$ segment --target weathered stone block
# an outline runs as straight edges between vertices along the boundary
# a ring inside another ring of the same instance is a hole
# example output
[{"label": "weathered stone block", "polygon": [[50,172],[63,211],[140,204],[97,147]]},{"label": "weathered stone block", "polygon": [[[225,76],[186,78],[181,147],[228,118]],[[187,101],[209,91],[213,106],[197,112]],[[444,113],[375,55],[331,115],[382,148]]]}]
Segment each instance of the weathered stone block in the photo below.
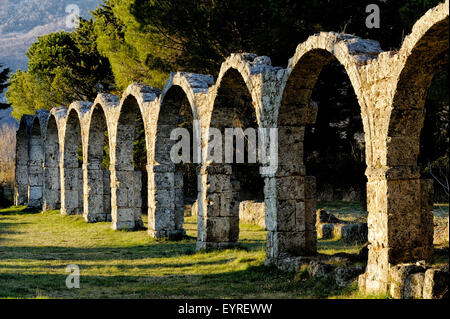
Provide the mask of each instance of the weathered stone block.
[{"label": "weathered stone block", "polygon": [[245,223],[254,224],[259,226],[265,229],[265,206],[264,202],[244,201],[239,203],[239,218],[240,222]]},{"label": "weathered stone block", "polygon": [[440,269],[429,269],[425,272],[425,276],[423,286],[423,299],[439,299],[443,298],[445,293],[446,293],[448,297],[448,294],[449,272],[448,265]]},{"label": "weathered stone block", "polygon": [[[390,281],[390,293],[393,298],[397,299],[401,299],[412,296],[411,293],[413,293],[416,288],[414,284],[419,278],[415,278],[412,283],[408,278],[412,275],[417,274],[421,274],[425,271],[424,267],[413,264],[400,264],[391,267],[389,271]],[[423,277],[421,280],[423,285]],[[408,281],[408,287],[406,287]],[[408,291],[405,290],[408,289]]]},{"label": "weathered stone block", "polygon": [[407,299],[422,299],[423,297],[423,290],[425,273],[416,273],[407,277],[405,282],[404,293],[404,298]]},{"label": "weathered stone block", "polygon": [[331,239],[333,238],[334,230],[334,224],[318,224],[317,226],[317,230],[318,238],[321,239]]},{"label": "weathered stone block", "polygon": [[239,237],[239,217],[208,217],[206,220],[206,241],[211,242],[237,242]]},{"label": "weathered stone block", "polygon": [[290,200],[305,199],[305,178],[298,176],[291,176],[289,177],[281,177],[276,180],[276,184],[277,198],[280,200]]},{"label": "weathered stone block", "polygon": [[[313,244],[312,239],[317,242],[316,232],[294,232],[292,231],[288,232],[284,232],[276,231],[278,232],[268,231],[267,234],[267,258],[272,259],[277,259],[283,256],[307,256],[316,253],[316,248]],[[312,244],[307,246],[307,242]]]}]

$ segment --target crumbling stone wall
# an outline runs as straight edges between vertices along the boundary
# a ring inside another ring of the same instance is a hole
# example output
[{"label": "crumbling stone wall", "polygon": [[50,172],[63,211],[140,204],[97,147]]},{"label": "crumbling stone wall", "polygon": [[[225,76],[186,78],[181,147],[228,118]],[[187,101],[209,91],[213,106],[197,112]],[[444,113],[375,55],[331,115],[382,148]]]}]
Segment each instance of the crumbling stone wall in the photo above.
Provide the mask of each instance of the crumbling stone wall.
[{"label": "crumbling stone wall", "polygon": [[[142,226],[141,209],[148,206],[148,233],[154,237],[183,236],[183,191],[185,180],[169,159],[170,149],[174,142],[169,137],[180,116],[187,122],[200,121],[202,163],[198,166],[198,249],[210,249],[234,246],[238,243],[240,186],[235,177],[236,164],[213,163],[209,150],[209,134],[213,129],[236,128],[278,128],[278,169],[274,172],[266,169],[268,164],[259,165],[262,170],[267,246],[266,263],[281,266],[287,260],[316,253],[315,202],[315,178],[307,175],[303,160],[303,145],[305,126],[314,123],[317,113],[317,104],[311,100],[311,94],[322,68],[332,61],[337,61],[345,68],[359,102],[364,130],[367,186],[369,256],[366,272],[359,279],[360,289],[370,292],[387,292],[391,286],[391,270],[397,265],[421,260],[430,261],[433,254],[432,183],[420,178],[417,162],[421,129],[423,125],[425,96],[432,78],[448,60],[448,0],[428,11],[418,22],[397,52],[383,52],[376,41],[362,39],[356,36],[331,32],[315,34],[299,45],[286,68],[272,67],[270,58],[247,53],[233,54],[223,63],[216,82],[211,76],[180,72],[171,74],[162,91],[140,84],[131,84],[121,97],[100,93],[94,102],[75,102],[67,108],[57,108],[48,113],[39,111],[35,116],[23,115],[17,134],[15,204],[43,205],[45,209],[61,208],[61,214],[81,214],[89,222],[110,221],[113,229],[132,229]],[[141,115],[144,125],[147,152],[148,204],[142,203],[142,173],[133,167],[133,141],[136,136],[136,117]],[[109,133],[110,167],[103,172],[100,166],[105,132]],[[82,146],[83,166],[78,164],[78,146]],[[270,139],[264,147],[269,151]]]}]

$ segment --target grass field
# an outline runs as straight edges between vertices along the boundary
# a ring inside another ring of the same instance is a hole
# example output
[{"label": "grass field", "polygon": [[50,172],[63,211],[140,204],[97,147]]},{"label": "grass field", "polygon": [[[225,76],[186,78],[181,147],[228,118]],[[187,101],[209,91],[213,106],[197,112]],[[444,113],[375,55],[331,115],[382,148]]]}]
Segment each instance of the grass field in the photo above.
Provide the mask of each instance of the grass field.
[{"label": "grass field", "polygon": [[[333,214],[337,217],[343,220],[352,221],[367,222],[367,212],[362,207],[361,203],[357,202],[345,202],[335,201],[333,202],[322,202],[317,204],[317,209],[323,209]],[[449,214],[449,203],[436,203],[434,206],[434,221],[436,225],[446,225]]]},{"label": "grass field", "polygon": [[[151,239],[145,231],[112,231],[109,223],[88,224],[79,216],[61,216],[58,211],[43,213],[28,211],[21,206],[0,210],[0,298],[342,298],[385,297],[383,296],[359,296],[356,283],[340,290],[327,280],[307,279],[263,265],[265,253],[265,230],[253,225],[240,225],[240,240],[242,247],[238,249],[195,253],[196,218],[186,218],[185,227],[190,238],[177,242]],[[318,245],[320,253],[331,254],[337,251],[357,252],[360,246],[345,244],[339,241],[320,241]],[[65,269],[70,263],[80,266],[80,289],[67,289],[65,283],[67,275]]]}]

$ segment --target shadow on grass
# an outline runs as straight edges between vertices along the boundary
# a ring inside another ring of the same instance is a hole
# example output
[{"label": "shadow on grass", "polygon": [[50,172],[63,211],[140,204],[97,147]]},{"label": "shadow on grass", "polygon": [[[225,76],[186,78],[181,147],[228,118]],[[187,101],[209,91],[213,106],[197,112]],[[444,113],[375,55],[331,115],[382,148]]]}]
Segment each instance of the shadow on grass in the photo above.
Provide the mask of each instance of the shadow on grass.
[{"label": "shadow on grass", "polygon": [[195,253],[195,243],[185,243],[181,242],[167,243],[163,243],[155,242],[154,244],[123,247],[103,247],[89,248],[69,247],[47,246],[0,246],[1,255],[0,260],[4,259],[19,258],[24,259],[47,260],[72,260],[76,259],[85,260],[112,260],[121,258],[131,260],[149,258],[163,258],[178,257],[182,255],[189,255]]},{"label": "shadow on grass", "polygon": [[[0,218],[1,223],[0,224],[0,242],[9,241],[13,241],[12,239],[1,237],[4,235],[13,235],[22,234],[23,232],[15,230],[11,230],[17,227],[17,225],[25,225],[30,223],[23,222],[17,223],[18,222],[13,223],[5,222],[5,218]],[[0,246],[0,253],[4,251],[3,250]]]},{"label": "shadow on grass", "polygon": [[[173,242],[164,242],[156,241],[147,245],[142,245],[122,247],[106,246],[91,248],[70,247],[50,246],[0,246],[1,255],[0,260],[15,258],[41,260],[91,260],[95,261],[102,260],[111,260],[120,259],[135,260],[149,258],[164,258],[179,257],[185,255],[191,255],[196,253],[196,241],[186,242],[179,241]],[[254,242],[242,244],[240,247],[236,247],[237,250],[252,251],[258,250],[264,247],[264,241],[259,241],[255,240]],[[0,233],[5,233],[1,230]]]},{"label": "shadow on grass", "polygon": [[[121,270],[127,270],[138,269],[143,270],[147,269],[168,268],[179,268],[199,266],[204,266],[221,265],[226,264],[235,260],[234,256],[233,258],[223,258],[218,260],[212,261],[181,262],[169,263],[155,263],[149,262],[145,264],[82,264],[79,266],[83,269],[95,268],[112,267],[117,268]],[[19,269],[23,270],[38,269],[46,269],[46,267],[41,264],[35,265],[24,265],[4,264],[0,265],[0,269]],[[51,269],[65,269],[66,265],[56,265],[51,267]]]},{"label": "shadow on grass", "polygon": [[0,280],[3,284],[0,288],[0,297],[27,298],[33,298],[41,295],[56,298],[189,298],[226,298],[271,297],[275,296],[279,298],[324,298],[341,294],[347,290],[335,287],[331,282],[325,279],[317,280],[309,280],[302,282],[295,279],[293,274],[280,271],[275,268],[261,265],[249,267],[243,270],[201,275],[143,276],[99,276],[83,275],[81,268],[80,289],[68,290],[65,285],[66,275],[61,274],[0,274]]},{"label": "shadow on grass", "polygon": [[11,206],[11,207],[3,209],[0,210],[0,216],[17,215],[24,215],[35,214],[39,214],[42,212],[34,208],[32,208],[24,206]]}]

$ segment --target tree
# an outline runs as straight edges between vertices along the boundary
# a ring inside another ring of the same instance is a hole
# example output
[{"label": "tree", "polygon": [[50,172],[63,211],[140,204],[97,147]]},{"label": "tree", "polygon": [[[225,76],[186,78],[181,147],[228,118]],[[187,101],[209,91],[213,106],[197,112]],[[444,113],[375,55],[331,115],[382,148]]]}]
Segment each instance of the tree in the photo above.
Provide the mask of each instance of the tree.
[{"label": "tree", "polygon": [[[411,32],[413,23],[430,8],[438,4],[440,0],[374,1],[381,9],[381,29],[368,29],[365,24],[366,16],[366,4],[353,0],[322,0],[306,1],[284,0],[193,0],[189,1],[105,0],[103,6],[94,12],[96,29],[100,51],[109,58],[119,87],[123,88],[135,81],[162,88],[169,71],[184,71],[202,73],[217,76],[221,63],[233,52],[250,52],[271,57],[273,65],[285,67],[289,58],[294,54],[297,45],[318,31],[339,31],[377,40],[385,51],[399,49],[405,35]],[[313,97],[321,106],[315,127],[308,129],[309,137],[305,141],[305,154],[320,154],[304,158],[310,173],[318,177],[318,182],[323,185],[325,180],[333,186],[345,186],[363,189],[365,184],[364,171],[365,167],[363,135],[358,103],[344,69],[337,62],[324,69],[320,77]],[[440,111],[440,107],[428,107],[427,117],[434,118]],[[425,130],[425,134],[431,138],[436,131],[436,127],[430,131]],[[439,150],[444,146],[439,142]],[[443,97],[441,92],[438,99]]]},{"label": "tree", "polygon": [[160,34],[161,45],[168,47],[178,53],[175,57],[177,65],[186,70],[216,75],[223,60],[233,52],[248,52],[270,56],[274,65],[285,66],[288,60],[293,54],[297,45],[306,40],[308,36],[320,31],[340,31],[358,35],[362,37],[378,40],[383,48],[387,50],[398,47],[401,43],[404,35],[410,32],[413,23],[428,9],[438,4],[440,0],[372,1],[380,6],[382,17],[382,29],[368,29],[365,24],[366,16],[366,5],[356,0],[322,0],[306,1],[284,0],[221,0],[163,1],[136,0],[131,2],[129,9],[141,26],[139,31],[154,30]]},{"label": "tree", "polygon": [[39,37],[37,42],[33,43],[27,52],[28,61],[28,71],[18,71],[11,76],[11,84],[7,94],[8,100],[14,108],[13,116],[19,117],[23,114],[32,114],[39,108],[49,109],[55,106],[67,105],[76,100],[94,100],[99,92],[111,92],[114,88],[114,80],[109,61],[100,55],[97,49],[96,36],[94,29],[93,21],[81,19],[79,25],[73,33],[63,32],[58,32]]},{"label": "tree", "polygon": [[[9,85],[8,80],[8,76],[10,71],[9,68],[4,68],[4,65],[0,63],[0,93],[1,95],[4,91]],[[8,104],[2,103],[0,101],[0,109],[8,108],[9,106]]]},{"label": "tree", "polygon": [[9,89],[6,93],[7,100],[13,107],[13,111],[12,115],[18,119],[24,114],[34,114],[37,109],[45,109],[50,108],[54,105],[58,105],[56,103],[52,103],[52,91],[47,82],[40,82],[37,76],[34,75],[26,71],[18,70],[10,76],[10,85]]},{"label": "tree", "polygon": [[153,26],[141,26],[131,13],[129,8],[133,1],[129,0],[120,1],[114,0],[104,0],[104,4],[91,13],[95,18],[95,29],[97,36],[97,42],[100,53],[107,57],[111,64],[114,75],[117,88],[121,90],[125,89],[130,83],[137,82],[145,83],[151,86],[162,87],[167,78],[167,74],[176,67],[171,61],[173,54],[173,50],[164,46],[162,42],[162,36],[158,34]]},{"label": "tree", "polygon": [[91,13],[95,16],[95,25],[100,52],[110,60],[118,87],[122,89],[132,82],[142,82],[152,86],[161,87],[167,77],[167,73],[174,70],[211,74],[216,76],[223,60],[232,53],[241,52],[250,52],[271,57],[273,65],[284,66],[293,54],[297,45],[306,40],[308,36],[320,31],[339,31],[354,34],[379,41],[383,49],[388,50],[399,47],[405,34],[409,33],[414,22],[428,9],[439,3],[439,0],[373,1],[380,6],[382,17],[382,29],[368,29],[365,24],[366,16],[366,5],[359,1],[339,0],[332,1],[326,0],[303,1],[287,0],[194,0],[188,1],[166,0],[104,0],[104,4]]}]

